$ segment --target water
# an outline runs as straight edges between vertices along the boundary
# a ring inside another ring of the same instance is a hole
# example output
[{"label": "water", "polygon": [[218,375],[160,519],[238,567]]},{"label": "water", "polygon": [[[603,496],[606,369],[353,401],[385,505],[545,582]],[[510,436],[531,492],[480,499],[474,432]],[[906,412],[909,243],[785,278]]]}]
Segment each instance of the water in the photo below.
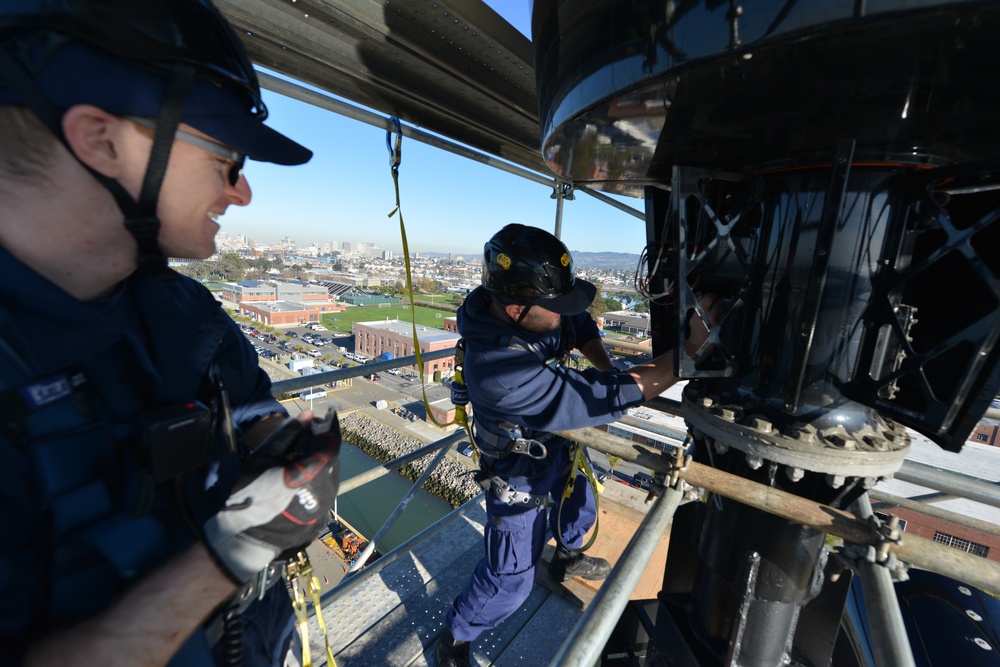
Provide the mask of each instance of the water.
[{"label": "water", "polygon": [[[412,487],[412,482],[395,473],[391,473],[338,497],[337,508],[340,515],[367,539],[371,539],[382,526],[404,495]],[[452,511],[449,503],[423,490],[418,491],[394,525],[376,546],[381,553],[387,553]],[[341,479],[345,480],[379,465],[379,462],[363,453],[356,447],[345,442],[341,448]]]}]

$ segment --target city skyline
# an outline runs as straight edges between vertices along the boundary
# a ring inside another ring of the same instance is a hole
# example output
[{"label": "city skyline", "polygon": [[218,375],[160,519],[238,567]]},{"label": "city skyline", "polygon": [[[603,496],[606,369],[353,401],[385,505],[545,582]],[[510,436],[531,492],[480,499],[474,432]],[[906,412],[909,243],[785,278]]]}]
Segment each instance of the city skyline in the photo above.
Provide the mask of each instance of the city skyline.
[{"label": "city skyline", "polygon": [[[371,241],[347,240],[320,240],[314,239],[302,240],[286,235],[276,241],[270,241],[236,231],[220,231],[216,237],[218,252],[223,252],[223,247],[292,248],[299,250],[317,248],[321,255],[336,251],[342,254],[365,252],[373,250],[388,251],[395,257],[402,257],[401,249],[386,248]],[[411,256],[415,253],[423,255],[448,255],[457,260],[466,259],[479,260],[482,252],[481,248],[470,252],[462,252],[446,248],[417,248],[410,243]],[[619,252],[608,250],[590,251],[578,248],[569,248],[571,253],[590,252]],[[233,243],[233,239],[244,239],[238,243]],[[628,254],[638,256],[639,253],[633,252]],[[350,247],[345,250],[344,245],[348,243]]]}]

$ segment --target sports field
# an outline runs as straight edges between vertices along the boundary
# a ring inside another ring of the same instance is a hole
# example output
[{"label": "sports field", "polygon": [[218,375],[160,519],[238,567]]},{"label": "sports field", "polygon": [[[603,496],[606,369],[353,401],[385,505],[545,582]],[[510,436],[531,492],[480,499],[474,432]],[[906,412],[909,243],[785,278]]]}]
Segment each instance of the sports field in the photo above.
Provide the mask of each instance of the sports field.
[{"label": "sports field", "polygon": [[[348,334],[353,332],[353,326],[355,322],[376,321],[383,321],[387,318],[391,320],[411,321],[411,315],[409,306],[401,305],[394,305],[386,307],[369,306],[363,307],[348,307],[346,311],[338,313],[326,313],[322,315],[322,323],[329,329]],[[417,306],[415,310],[417,325],[443,329],[443,322],[446,317],[453,316],[453,313],[425,307]]]}]

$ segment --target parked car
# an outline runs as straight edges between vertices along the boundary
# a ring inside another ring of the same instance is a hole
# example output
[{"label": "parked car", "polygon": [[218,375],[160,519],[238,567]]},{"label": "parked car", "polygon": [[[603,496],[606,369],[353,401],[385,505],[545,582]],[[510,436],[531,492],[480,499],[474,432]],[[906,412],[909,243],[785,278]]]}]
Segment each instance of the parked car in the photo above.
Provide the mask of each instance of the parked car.
[{"label": "parked car", "polygon": [[317,350],[313,349],[306,352],[306,354],[315,358],[320,357],[321,353]]},{"label": "parked car", "polygon": [[632,486],[643,489],[649,489],[653,483],[654,479],[650,474],[641,471],[635,473],[633,476]]},{"label": "parked car", "polygon": [[288,331],[287,334],[290,337],[294,338],[298,337],[298,334],[294,331]]},{"label": "parked car", "polygon": [[400,370],[394,368],[392,369],[387,370],[388,373],[392,375],[397,376],[400,374]]},{"label": "parked car", "polygon": [[371,381],[377,381],[381,380],[381,376],[377,374],[370,374],[363,376],[367,379]]}]

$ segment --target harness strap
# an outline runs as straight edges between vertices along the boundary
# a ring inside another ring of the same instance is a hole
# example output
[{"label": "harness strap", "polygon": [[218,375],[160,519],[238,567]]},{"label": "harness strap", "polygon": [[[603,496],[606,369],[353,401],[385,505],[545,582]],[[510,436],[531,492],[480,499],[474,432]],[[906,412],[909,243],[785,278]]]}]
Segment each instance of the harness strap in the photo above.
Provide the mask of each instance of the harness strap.
[{"label": "harness strap", "polygon": [[517,490],[499,477],[491,476],[487,477],[488,486],[483,484],[484,488],[494,494],[500,501],[505,503],[510,506],[525,506],[535,508],[544,507],[548,500],[548,494],[533,494]]},{"label": "harness strap", "polygon": [[524,438],[519,426],[506,422],[496,422],[496,426],[500,433],[477,419],[474,414],[474,421],[476,425],[476,437],[479,443],[487,447],[479,447],[481,454],[489,458],[504,458],[511,454],[527,455],[532,458],[540,460],[546,458],[549,453],[544,443],[554,437],[550,434],[546,433],[537,438]]}]

